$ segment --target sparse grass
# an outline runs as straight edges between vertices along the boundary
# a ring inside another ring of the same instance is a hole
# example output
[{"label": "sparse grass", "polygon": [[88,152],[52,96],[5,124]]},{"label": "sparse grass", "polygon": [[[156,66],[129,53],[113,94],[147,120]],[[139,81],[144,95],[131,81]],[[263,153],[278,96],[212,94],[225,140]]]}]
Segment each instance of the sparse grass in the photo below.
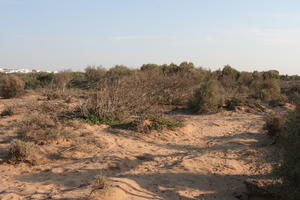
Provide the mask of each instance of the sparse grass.
[{"label": "sparse grass", "polygon": [[43,144],[48,143],[55,140],[66,137],[66,134],[63,129],[61,125],[61,124],[51,117],[47,115],[41,114],[33,114],[33,115],[26,119],[22,121],[19,125],[17,133],[18,133],[19,138],[25,141],[30,141],[34,142],[38,144]]},{"label": "sparse grass", "polygon": [[11,142],[11,143],[8,154],[8,158],[9,162],[17,163],[20,162],[27,162],[31,163],[35,162],[35,155],[37,152],[38,151],[36,146],[31,142],[27,142],[20,140],[15,140]]},{"label": "sparse grass", "polygon": [[182,122],[176,121],[171,120],[167,119],[160,115],[145,115],[147,116],[139,117],[132,122],[130,123],[129,127],[134,130],[138,132],[144,133],[148,133],[155,130],[158,131],[165,129],[174,130],[175,128],[183,126]]}]

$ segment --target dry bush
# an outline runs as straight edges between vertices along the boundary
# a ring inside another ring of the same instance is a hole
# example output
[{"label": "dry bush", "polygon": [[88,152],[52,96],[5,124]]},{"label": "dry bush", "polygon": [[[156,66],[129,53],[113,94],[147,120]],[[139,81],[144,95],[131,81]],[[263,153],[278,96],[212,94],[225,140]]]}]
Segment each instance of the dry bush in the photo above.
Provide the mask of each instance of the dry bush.
[{"label": "dry bush", "polygon": [[191,110],[195,112],[202,113],[210,113],[217,112],[223,105],[224,97],[224,93],[223,89],[218,81],[213,80],[208,82],[201,85],[201,87],[196,90],[193,98],[189,103],[188,105]]},{"label": "dry bush", "polygon": [[114,79],[107,79],[102,81],[99,85],[98,91],[91,93],[86,101],[80,108],[77,116],[91,122],[96,123],[114,124],[131,115],[141,115],[149,112],[150,110],[155,111],[154,108],[156,105],[167,104],[175,104],[176,101],[181,102],[186,101],[192,93],[188,88],[191,88],[189,84],[190,82],[186,79],[179,76],[172,76],[166,77],[156,72],[148,72],[146,73],[139,73],[129,76],[123,76],[122,78]]},{"label": "dry bush", "polygon": [[106,185],[107,187],[108,178],[102,175],[97,175],[94,179],[91,184],[92,190],[98,190],[105,189]]},{"label": "dry bush", "polygon": [[86,200],[91,200],[98,199],[100,198],[97,198],[99,194],[98,192],[101,192],[102,195],[103,193],[108,186],[108,182],[109,180],[106,176],[100,175],[96,175],[94,179],[91,183],[90,185],[91,187],[91,191],[87,197]]},{"label": "dry bush", "polygon": [[38,144],[43,144],[66,137],[66,134],[61,125],[55,118],[48,115],[38,113],[34,113],[29,117],[25,119],[19,124],[17,132],[20,139],[24,140],[25,141],[32,141]]},{"label": "dry bush", "polygon": [[142,133],[149,133],[152,131],[157,130],[155,131],[160,131],[165,129],[174,130],[175,128],[183,126],[183,125],[181,122],[173,120],[170,120],[160,115],[147,115],[145,116],[139,117],[132,122],[131,122],[129,126],[132,130]]},{"label": "dry bush", "polygon": [[5,98],[9,98],[18,97],[22,95],[24,91],[24,83],[21,79],[16,76],[2,76],[0,80],[0,96],[4,97]]},{"label": "dry bush", "polygon": [[34,144],[34,143],[22,141],[23,140],[15,140],[11,142],[11,143],[8,154],[8,158],[9,162],[17,163],[18,162],[28,162],[33,164],[36,160],[36,154],[38,153],[38,149]]},{"label": "dry bush", "polygon": [[67,89],[63,90],[55,89],[45,89],[44,91],[43,89],[42,95],[46,97],[48,101],[49,100],[62,100],[66,102],[67,103],[71,103],[75,100],[73,99],[78,99],[76,100],[83,98],[86,92],[86,91],[79,89]]},{"label": "dry bush", "polygon": [[85,74],[86,84],[87,85],[86,88],[95,88],[99,82],[103,80],[107,72],[107,70],[105,68],[99,67],[88,66],[85,70]]},{"label": "dry bush", "polygon": [[278,135],[283,129],[285,124],[285,120],[281,117],[272,115],[265,117],[265,121],[264,130],[266,130],[270,136],[278,136]]},{"label": "dry bush", "polygon": [[281,95],[281,89],[279,80],[265,80],[261,81],[257,81],[252,84],[252,88],[254,88],[255,92],[254,96],[259,99],[260,99],[265,102],[271,102],[269,101],[280,99]]},{"label": "dry bush", "polygon": [[288,115],[287,120],[285,124],[284,129],[280,135],[279,140],[281,141],[281,145],[283,149],[283,158],[281,161],[281,165],[278,171],[284,181],[282,198],[290,200],[300,199],[300,109],[299,104],[296,110]]},{"label": "dry bush", "polygon": [[52,88],[54,89],[58,89],[63,91],[67,88],[68,84],[72,79],[72,72],[70,71],[64,71],[60,72],[54,75],[54,77],[52,83]]},{"label": "dry bush", "polygon": [[0,113],[1,118],[2,117],[7,116],[13,116],[11,115],[15,114],[16,110],[16,105],[14,104],[9,105],[5,106],[4,110]]},{"label": "dry bush", "polygon": [[235,110],[236,108],[237,107],[245,104],[245,100],[241,97],[232,97],[234,98],[226,99],[225,102],[225,108],[229,109],[230,110]]}]

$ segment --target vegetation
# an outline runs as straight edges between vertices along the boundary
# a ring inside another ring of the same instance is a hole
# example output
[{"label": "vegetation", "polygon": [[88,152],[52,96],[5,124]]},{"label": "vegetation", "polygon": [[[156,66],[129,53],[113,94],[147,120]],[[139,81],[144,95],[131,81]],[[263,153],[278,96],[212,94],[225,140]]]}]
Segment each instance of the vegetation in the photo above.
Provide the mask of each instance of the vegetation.
[{"label": "vegetation", "polygon": [[271,136],[278,136],[278,135],[283,129],[285,124],[285,120],[278,116],[270,115],[271,116],[267,116],[265,119],[266,124],[265,124],[264,128],[268,133]]},{"label": "vegetation", "polygon": [[4,108],[4,109],[0,114],[1,117],[8,116],[10,116],[14,114],[15,110],[15,105],[9,105]]},{"label": "vegetation", "polygon": [[9,149],[8,158],[9,161],[14,163],[21,162],[27,162],[31,163],[35,161],[35,155],[37,152],[37,148],[34,144],[30,142],[26,142],[21,140],[13,140],[11,144]]},{"label": "vegetation", "polygon": [[280,174],[283,179],[284,183],[284,193],[283,195],[285,199],[300,199],[300,106],[298,105],[295,111],[289,114],[288,119],[286,123],[284,128],[280,134],[280,138],[282,142],[282,147],[284,151],[284,155],[281,166],[279,170]]},{"label": "vegetation", "polygon": [[16,76],[2,76],[0,80],[0,96],[4,97],[5,98],[9,98],[18,97],[22,95],[23,93],[24,87],[24,83],[21,79]]},{"label": "vegetation", "polygon": [[18,135],[21,140],[26,141],[34,142],[37,144],[43,144],[65,137],[65,132],[64,132],[62,127],[59,122],[51,116],[43,114],[33,114],[25,119],[19,124],[18,131],[17,130]]},{"label": "vegetation", "polygon": [[194,98],[189,103],[189,108],[195,112],[202,113],[207,113],[216,112],[222,107],[223,103],[223,95],[222,89],[219,82],[215,81],[210,81],[208,82],[203,84],[200,88],[195,91]]},{"label": "vegetation", "polygon": [[[167,129],[172,130],[183,125],[180,121],[174,120],[171,115],[166,115],[167,111],[182,110],[198,114],[215,113],[225,109],[234,110],[238,107],[257,108],[262,111],[275,106],[282,106],[288,103],[296,104],[300,96],[300,78],[296,76],[280,76],[278,72],[273,70],[264,72],[241,72],[228,65],[222,69],[213,71],[195,67],[193,63],[185,62],[178,65],[173,63],[161,65],[153,64],[143,64],[140,69],[132,69],[119,65],[107,70],[101,67],[87,67],[84,72],[63,71],[58,73],[0,74],[0,96],[4,98],[12,98],[21,96],[25,90],[35,90],[43,94],[43,104],[32,104],[29,115],[17,126],[18,139],[12,141],[8,154],[10,162],[33,162],[38,147],[69,136],[62,125],[66,120],[79,119],[92,124],[106,124],[112,126],[126,124],[126,128],[142,133]],[[300,105],[295,112],[291,113],[286,119],[281,116],[268,115],[264,128],[269,135],[280,141],[284,150],[284,157],[279,170],[290,199],[300,199]],[[97,176],[93,185],[93,190],[104,189],[107,181],[105,177]],[[12,105],[4,108],[0,114],[1,117],[14,115],[16,107]],[[47,104],[50,100],[53,104]]]},{"label": "vegetation", "polygon": [[181,122],[167,119],[164,117],[160,115],[147,115],[145,116],[139,117],[132,122],[130,124],[130,128],[138,132],[143,133],[148,133],[154,130],[159,131],[165,129],[170,129],[172,130],[178,127],[184,126],[183,125]]}]

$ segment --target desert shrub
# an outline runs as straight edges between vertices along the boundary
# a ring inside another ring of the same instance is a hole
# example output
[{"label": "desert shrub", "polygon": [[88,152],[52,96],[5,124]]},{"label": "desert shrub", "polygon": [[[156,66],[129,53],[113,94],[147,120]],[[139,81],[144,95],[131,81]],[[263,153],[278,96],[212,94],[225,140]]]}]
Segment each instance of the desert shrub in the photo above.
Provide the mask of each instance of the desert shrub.
[{"label": "desert shrub", "polygon": [[129,127],[133,130],[143,133],[148,133],[154,130],[159,131],[164,129],[168,129],[172,130],[178,127],[184,126],[183,125],[180,121],[170,120],[166,118],[161,115],[157,115],[153,114],[151,115],[145,115],[141,117],[136,118],[133,122],[130,123]]},{"label": "desert shrub", "polygon": [[181,106],[186,104],[193,95],[193,93],[200,81],[199,80],[196,73],[181,71],[183,72],[173,73],[166,76],[161,74],[155,73],[146,73],[145,76],[148,76],[149,86],[149,91],[153,94],[153,98],[156,98],[157,103],[161,105],[166,105]]},{"label": "desert shrub", "polygon": [[252,83],[253,79],[253,77],[252,73],[248,72],[240,72],[239,76],[238,77],[238,82],[239,84],[244,86],[248,86]]},{"label": "desert shrub", "polygon": [[72,73],[73,72],[65,70],[67,71],[63,71],[55,74],[54,77],[52,84],[52,88],[57,89],[64,91],[67,87],[69,83],[72,79]]},{"label": "desert shrub", "polygon": [[129,76],[133,74],[134,74],[134,70],[132,70],[127,67],[123,65],[117,65],[113,67],[114,68],[109,69],[107,73],[106,74],[106,78],[113,79],[119,79],[124,77],[125,76]]},{"label": "desert shrub", "polygon": [[143,64],[140,69],[142,70],[140,71],[159,71],[160,70],[160,66],[156,64]]},{"label": "desert shrub", "polygon": [[180,63],[179,68],[180,72],[187,72],[194,71],[195,67],[193,63],[191,62],[185,62],[187,61]]},{"label": "desert shrub", "polygon": [[16,109],[16,105],[12,104],[11,105],[7,105],[4,109],[0,114],[0,116],[4,117],[5,116],[10,116],[14,114]]},{"label": "desert shrub", "polygon": [[71,99],[77,97],[75,98],[80,98],[84,97],[84,90],[72,88],[63,90],[49,89],[44,89],[42,93],[42,95],[46,97],[48,101],[49,100],[57,100],[55,99],[63,100],[68,103]]},{"label": "desert shrub", "polygon": [[214,80],[203,84],[195,91],[193,99],[188,103],[189,108],[193,111],[195,112],[202,113],[208,113],[217,112],[222,106],[224,101],[222,88],[219,82]]},{"label": "desert shrub", "polygon": [[85,73],[81,72],[72,72],[71,75],[71,80],[68,82],[67,87],[70,88],[74,88],[87,89],[88,87],[88,80],[90,79],[87,79]]},{"label": "desert shrub", "polygon": [[289,101],[293,103],[297,103],[297,102],[300,98],[300,86],[298,82],[288,82],[282,81],[282,93],[286,95]]},{"label": "desert shrub", "polygon": [[19,162],[29,162],[31,163],[35,161],[35,156],[37,152],[38,151],[36,146],[32,143],[31,142],[27,142],[20,140],[15,140],[11,142],[8,153],[8,159],[9,161],[14,163]]},{"label": "desert shrub", "polygon": [[279,73],[277,70],[271,70],[269,71],[263,72],[262,75],[264,80],[277,79],[279,79],[280,78]]},{"label": "desert shrub", "polygon": [[285,123],[285,119],[284,121],[283,117],[272,115],[268,115],[270,116],[265,117],[265,123],[264,128],[270,136],[278,136],[278,134],[283,130]]},{"label": "desert shrub", "polygon": [[43,88],[47,87],[52,83],[54,76],[54,74],[53,73],[41,72],[36,72],[38,73],[19,74],[17,75],[24,81],[25,85],[25,89],[32,89]]},{"label": "desert shrub", "polygon": [[41,87],[41,83],[40,82],[34,74],[30,74],[30,75],[23,77],[22,76],[22,80],[23,80],[25,85],[25,89],[36,89]]},{"label": "desert shrub", "polygon": [[17,97],[23,94],[24,90],[24,83],[21,79],[16,76],[2,76],[0,80],[0,96],[4,97],[5,98],[10,98]]},{"label": "desert shrub", "polygon": [[273,107],[284,106],[285,104],[285,103],[289,102],[289,98],[286,96],[287,95],[281,94],[279,98],[270,100],[269,103],[270,106]]},{"label": "desert shrub", "polygon": [[[89,194],[85,199],[90,200],[94,200],[99,199],[99,196],[105,192],[105,189],[109,186],[108,184],[109,180],[106,176],[102,175],[96,175],[94,179],[92,180],[90,184],[91,190]],[[99,193],[100,192],[102,193]]]},{"label": "desert shrub", "polygon": [[225,102],[225,108],[226,108],[230,110],[235,110],[237,106],[241,106],[241,105],[245,104],[245,100],[243,98],[239,97],[233,97],[229,99],[226,99]]},{"label": "desert shrub", "polygon": [[107,71],[105,68],[101,67],[96,67],[90,66],[85,69],[85,78],[88,84],[88,88],[94,88],[97,84],[97,83],[103,79],[104,79],[105,75],[106,75]]},{"label": "desert shrub", "polygon": [[59,122],[51,116],[43,114],[34,113],[29,117],[25,119],[19,124],[18,128],[17,133],[20,139],[24,141],[31,141],[40,144],[48,143],[58,139],[63,138],[67,135],[66,134],[63,130],[63,128]]},{"label": "desert shrub", "polygon": [[105,79],[99,83],[97,91],[90,93],[87,99],[79,108],[76,113],[77,117],[82,118],[90,122],[113,124],[118,122],[131,115],[142,115],[151,111],[157,110],[156,106],[164,104],[165,105],[177,105],[188,100],[192,95],[193,90],[192,81],[193,81],[188,73],[180,75],[174,75],[165,77],[163,74],[156,72],[149,71],[145,72],[137,72],[129,76],[124,76],[117,79]]},{"label": "desert shrub", "polygon": [[300,199],[300,109],[299,104],[296,110],[288,116],[287,121],[283,130],[280,138],[282,142],[282,147],[284,151],[283,158],[281,166],[279,170],[281,176],[284,182],[284,186],[283,199],[288,199],[292,200],[296,199]]},{"label": "desert shrub", "polygon": [[100,175],[96,175],[94,179],[91,184],[92,190],[101,190],[106,188],[107,187],[108,179],[106,176]]},{"label": "desert shrub", "polygon": [[89,122],[96,123],[110,124],[111,125],[119,122],[127,116],[134,114],[141,113],[148,109],[148,106],[154,102],[150,102],[150,93],[146,89],[147,85],[144,85],[148,83],[143,81],[143,77],[134,76],[130,78],[128,77],[123,77],[122,79],[114,80],[115,81],[108,80],[102,83],[100,89],[95,92],[90,94],[86,101],[80,106],[77,113],[77,117],[83,118]]},{"label": "desert shrub", "polygon": [[262,100],[263,101],[268,102],[277,99],[279,99],[281,95],[281,90],[280,83],[278,80],[274,80],[274,79],[272,80],[267,80],[254,82],[252,86],[254,88],[255,92],[255,97]]}]

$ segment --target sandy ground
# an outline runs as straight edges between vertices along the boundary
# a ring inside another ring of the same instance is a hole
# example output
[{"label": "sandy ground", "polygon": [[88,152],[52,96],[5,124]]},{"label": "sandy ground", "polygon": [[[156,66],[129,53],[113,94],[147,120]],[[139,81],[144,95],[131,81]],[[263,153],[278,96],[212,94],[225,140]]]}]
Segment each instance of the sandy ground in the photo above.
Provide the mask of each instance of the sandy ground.
[{"label": "sandy ground", "polygon": [[[3,162],[0,166],[0,199],[87,199],[91,191],[90,183],[96,175],[106,176],[109,180],[107,189],[95,192],[90,197],[95,199],[116,200],[145,200],[149,199],[180,200],[210,200],[214,199],[223,200],[250,199],[244,195],[246,191],[244,181],[249,178],[266,179],[271,177],[272,160],[277,156],[275,147],[269,144],[273,141],[262,131],[263,119],[262,114],[253,114],[242,112],[223,112],[218,114],[208,115],[189,115],[175,114],[184,119],[185,127],[172,131],[156,132],[144,135],[126,130],[94,125],[82,124],[73,127],[73,132],[78,135],[76,146],[67,141],[49,145],[44,145],[44,151],[56,151],[60,146],[60,158],[50,157],[38,164],[33,166],[24,163],[13,165]],[[4,160],[11,139],[15,137],[15,128],[19,115],[0,118],[0,158]],[[3,109],[4,100],[1,100],[0,110]]]}]

